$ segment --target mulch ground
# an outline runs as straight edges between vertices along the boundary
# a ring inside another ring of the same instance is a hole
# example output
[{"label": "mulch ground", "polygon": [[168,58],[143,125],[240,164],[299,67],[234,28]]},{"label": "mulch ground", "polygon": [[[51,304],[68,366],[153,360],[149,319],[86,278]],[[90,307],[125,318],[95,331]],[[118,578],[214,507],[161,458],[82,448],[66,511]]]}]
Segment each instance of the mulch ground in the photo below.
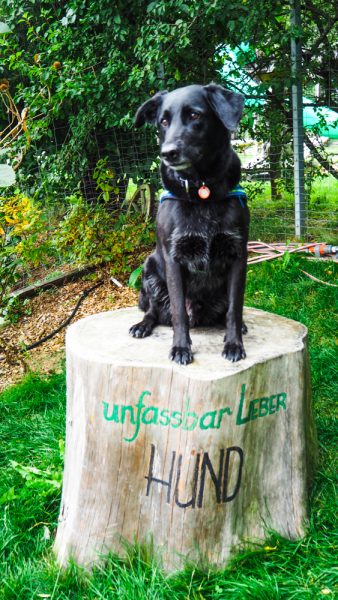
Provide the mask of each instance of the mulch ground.
[{"label": "mulch ground", "polygon": [[108,270],[100,269],[93,275],[87,276],[77,281],[69,283],[60,288],[54,288],[43,292],[26,302],[24,309],[24,313],[17,322],[0,329],[0,390],[22,379],[23,375],[31,371],[36,371],[47,374],[61,371],[64,363],[64,348],[66,327],[51,339],[34,349],[22,352],[22,349],[45,336],[58,327],[72,312],[81,294],[98,280],[103,279],[104,283],[84,299],[71,323],[81,318],[96,313],[134,305],[137,304],[137,292],[125,286],[120,288],[111,282]]}]

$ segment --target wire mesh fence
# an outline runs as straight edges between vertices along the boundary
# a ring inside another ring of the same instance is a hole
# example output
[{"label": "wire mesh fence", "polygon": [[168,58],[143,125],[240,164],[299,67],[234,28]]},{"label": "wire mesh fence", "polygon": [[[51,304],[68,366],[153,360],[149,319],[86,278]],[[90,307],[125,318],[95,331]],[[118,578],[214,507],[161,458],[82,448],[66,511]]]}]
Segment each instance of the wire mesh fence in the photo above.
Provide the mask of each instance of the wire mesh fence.
[{"label": "wire mesh fence", "polygon": [[[286,241],[295,239],[294,168],[290,54],[286,53],[284,68],[280,68],[281,58],[277,53],[268,58],[253,47],[241,43],[233,50],[225,43],[213,48],[218,63],[217,80],[230,89],[243,93],[246,98],[246,106],[241,126],[233,140],[233,145],[242,162],[242,184],[246,189],[252,214],[250,238],[268,241]],[[18,173],[18,182],[22,189],[42,200],[51,220],[69,206],[69,197],[80,192],[88,203],[100,202],[102,190],[95,175],[100,168],[110,170],[111,200],[112,207],[128,211],[129,201],[140,199],[134,193],[141,184],[149,183],[156,196],[162,188],[158,173],[159,155],[155,129],[147,128],[141,131],[128,127],[106,127],[102,121],[98,127],[83,127],[79,138],[77,123],[78,116],[75,110],[68,122],[49,121],[49,138],[32,142]],[[337,86],[338,76],[336,56],[334,52],[325,58],[318,53],[318,70],[307,76],[303,94],[304,147],[305,167],[305,241],[313,239],[336,242],[337,231],[338,161],[338,101]],[[194,17],[189,25],[191,39],[200,35],[200,16]],[[332,16],[316,44],[321,43],[324,34],[334,31],[335,17]],[[209,83],[207,65],[210,57],[205,56],[205,73],[200,83]],[[166,74],[162,64],[158,65],[165,88]],[[171,44],[167,52],[175,53],[175,46]],[[130,65],[131,70],[138,65],[136,58]],[[93,71],[101,69],[100,63],[92,66]],[[305,51],[304,58],[305,65],[309,51]]]},{"label": "wire mesh fence", "polygon": [[[253,140],[245,131],[233,138],[232,143],[242,162],[242,183],[248,195],[251,212],[251,239],[274,240],[286,241],[295,239],[294,173],[291,117],[288,123],[281,127],[280,138],[272,143]],[[90,202],[97,202],[100,192],[93,177],[94,168],[98,161],[106,159],[106,164],[111,168],[118,187],[117,200],[121,205],[127,195],[127,201],[131,199],[136,188],[144,182],[151,183],[158,196],[162,189],[158,171],[160,159],[157,139],[155,130],[147,129],[143,131],[110,129],[96,134],[89,161],[80,176],[80,187],[86,199]],[[321,164],[305,144],[305,200],[306,204],[305,221],[305,241],[313,239],[335,241],[338,226],[337,213],[338,185],[336,169],[338,165],[338,139],[309,132],[308,138],[315,148],[320,150],[321,162],[328,162],[328,169]],[[69,181],[69,189],[65,180],[64,195],[70,195],[74,190],[74,181]],[[333,107],[338,117],[338,105]],[[305,106],[313,108],[308,102]],[[313,97],[312,105],[317,101]],[[304,119],[306,125],[306,113]],[[122,206],[128,206],[128,202]]]},{"label": "wire mesh fence", "polygon": [[[54,190],[55,206],[67,205],[67,198],[79,189],[89,203],[99,202],[100,189],[94,176],[95,169],[99,163],[110,169],[115,186],[113,204],[125,211],[137,188],[144,183],[150,183],[157,196],[162,191],[158,169],[160,161],[156,130],[147,126],[144,130],[114,128],[95,130],[81,147],[71,151],[71,169],[64,171],[62,166],[56,167],[67,152],[67,140],[71,138],[71,127],[59,128],[56,122],[53,126],[53,144],[41,154],[36,147],[35,154],[36,168],[30,171],[31,188],[36,189],[38,181],[42,192],[44,179],[47,173],[50,182],[52,170],[56,168],[55,178],[59,181]],[[289,110],[273,113],[273,107],[279,104],[279,95],[270,92],[268,99],[254,96],[255,102],[268,102],[272,113],[271,122],[266,120],[270,109],[257,110],[257,105],[252,106],[252,94],[246,94],[248,103],[244,116],[244,124],[231,141],[242,162],[242,184],[246,190],[251,211],[251,239],[260,239],[268,241],[286,241],[295,239],[294,166],[294,156],[290,92],[286,90],[288,96],[284,101]],[[338,102],[335,90],[328,90],[315,85],[305,90],[303,101],[305,180],[305,241],[318,240],[336,242],[338,226],[337,210],[338,188]],[[251,127],[247,127],[248,118],[252,120]],[[334,78],[337,72],[330,72]],[[255,131],[260,134],[255,139]]]},{"label": "wire mesh fence", "polygon": [[[61,172],[57,174],[58,180],[50,210],[67,204],[67,198],[77,190],[81,191],[88,202],[93,203],[99,201],[100,189],[94,177],[95,168],[100,160],[111,170],[116,187],[114,198],[115,203],[125,209],[138,186],[145,182],[150,183],[158,196],[162,188],[158,170],[160,161],[156,132],[149,128],[143,130],[113,129],[97,132],[90,142],[90,148],[74,157],[73,173]],[[295,208],[294,204],[292,127],[291,118],[281,129],[280,138],[271,142],[255,141],[245,131],[238,134],[232,143],[242,162],[242,183],[248,195],[251,212],[251,239],[288,241],[295,238]],[[313,146],[320,151],[320,156],[327,164],[327,169],[321,164],[305,144],[305,199],[306,203],[305,240],[320,239],[334,241],[338,224],[337,215],[338,183],[337,179],[338,153],[338,139],[309,132],[308,138]],[[39,184],[43,191],[43,182],[47,172],[50,181],[49,165],[60,146],[57,142],[41,155],[36,148],[36,169],[30,172],[30,188],[35,189]],[[309,98],[312,103],[304,105],[312,109],[317,100]],[[338,117],[338,105],[333,107]]]}]

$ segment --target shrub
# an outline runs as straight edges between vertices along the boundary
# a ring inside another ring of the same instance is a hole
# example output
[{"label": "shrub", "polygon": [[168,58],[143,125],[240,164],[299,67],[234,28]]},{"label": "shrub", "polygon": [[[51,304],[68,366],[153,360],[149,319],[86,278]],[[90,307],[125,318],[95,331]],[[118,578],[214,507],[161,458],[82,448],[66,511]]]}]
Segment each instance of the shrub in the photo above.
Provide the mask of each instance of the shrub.
[{"label": "shrub", "polygon": [[52,248],[48,238],[43,214],[39,206],[26,196],[20,193],[7,197],[0,197],[0,316],[9,318],[13,302],[9,295],[10,290],[22,275],[24,271],[38,267],[52,252]]},{"label": "shrub", "polygon": [[143,221],[142,215],[138,214],[132,216],[123,214],[112,214],[106,205],[99,203],[95,205],[88,204],[80,194],[69,197],[70,208],[61,222],[59,228],[55,234],[55,243],[59,252],[63,254],[66,260],[81,264],[100,264],[104,262],[111,262],[115,272],[122,272],[129,273],[135,265],[139,264],[140,258],[155,241],[154,224]]}]

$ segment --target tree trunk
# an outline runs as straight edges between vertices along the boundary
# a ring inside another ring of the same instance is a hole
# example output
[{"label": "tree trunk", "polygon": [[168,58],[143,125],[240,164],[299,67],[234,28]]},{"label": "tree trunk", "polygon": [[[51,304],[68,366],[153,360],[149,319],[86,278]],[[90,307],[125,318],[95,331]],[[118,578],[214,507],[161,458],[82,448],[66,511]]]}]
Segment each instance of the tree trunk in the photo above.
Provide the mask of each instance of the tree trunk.
[{"label": "tree trunk", "polygon": [[67,422],[65,468],[60,516],[55,546],[58,561],[65,566],[70,557],[85,567],[100,560],[100,554],[111,550],[124,555],[124,541],[152,542],[167,571],[181,567],[186,560],[221,567],[239,547],[264,539],[267,530],[272,529],[291,540],[304,536],[307,520],[308,489],[311,480],[315,451],[315,435],[311,407],[309,373],[306,345],[306,328],[297,322],[254,309],[245,309],[245,321],[248,327],[245,343],[247,359],[232,364],[221,357],[224,332],[221,328],[192,329],[194,363],[185,367],[173,364],[168,358],[172,335],[171,327],[158,327],[148,339],[135,339],[128,335],[128,328],[140,318],[139,310],[133,308],[98,314],[82,319],[71,326],[67,333]]}]

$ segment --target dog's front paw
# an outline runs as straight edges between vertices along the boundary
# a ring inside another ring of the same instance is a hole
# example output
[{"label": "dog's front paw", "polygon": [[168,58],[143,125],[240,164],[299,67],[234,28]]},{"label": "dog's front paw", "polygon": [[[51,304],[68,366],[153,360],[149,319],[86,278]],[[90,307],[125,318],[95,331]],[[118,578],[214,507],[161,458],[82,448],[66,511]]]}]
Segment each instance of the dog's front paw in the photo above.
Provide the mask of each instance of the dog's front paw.
[{"label": "dog's front paw", "polygon": [[186,365],[190,364],[193,360],[193,355],[191,349],[187,346],[188,347],[173,346],[169,354],[169,358],[177,363],[182,365]]},{"label": "dog's front paw", "polygon": [[225,342],[224,347],[222,354],[223,357],[233,362],[236,362],[246,357],[246,355],[243,344],[240,342],[233,342],[227,341],[229,342]]},{"label": "dog's front paw", "polygon": [[129,329],[129,333],[134,337],[139,338],[143,338],[148,336],[152,333],[153,327],[153,325],[148,322],[142,321],[134,325]]}]

